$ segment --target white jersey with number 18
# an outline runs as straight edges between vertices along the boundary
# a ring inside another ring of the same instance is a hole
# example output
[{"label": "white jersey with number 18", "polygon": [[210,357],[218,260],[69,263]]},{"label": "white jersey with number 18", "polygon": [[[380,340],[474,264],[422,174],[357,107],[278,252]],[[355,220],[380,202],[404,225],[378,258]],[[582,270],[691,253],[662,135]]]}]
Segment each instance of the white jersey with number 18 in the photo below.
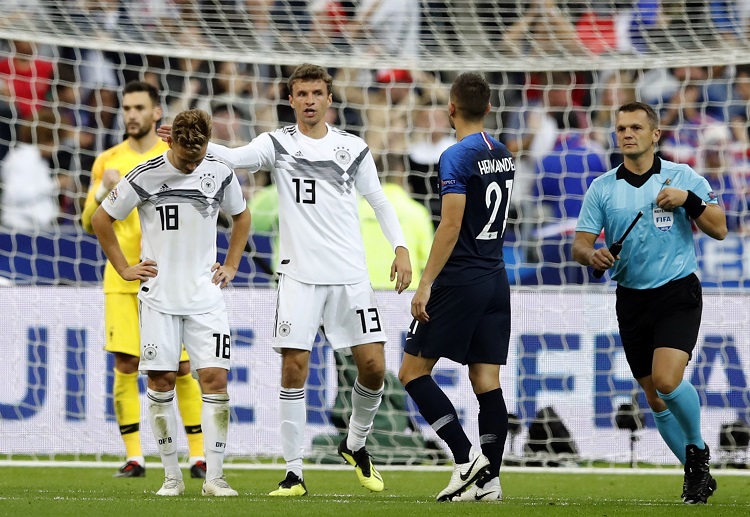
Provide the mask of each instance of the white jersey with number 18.
[{"label": "white jersey with number 18", "polygon": [[158,275],[141,284],[138,296],[142,302],[163,313],[179,315],[207,313],[224,303],[221,289],[213,283],[211,268],[217,259],[216,242],[217,217],[220,208],[231,216],[245,211],[246,205],[240,185],[232,169],[224,162],[209,154],[191,174],[183,174],[168,161],[166,153],[136,167],[120,181],[101,205],[114,219],[124,219],[134,208],[138,208],[142,234],[142,260],[151,259],[157,263]]},{"label": "white jersey with number 18", "polygon": [[230,149],[210,145],[209,150],[238,167],[244,167],[256,171],[262,169],[271,171],[279,192],[279,219],[280,243],[278,271],[303,283],[323,285],[354,284],[368,279],[364,248],[360,227],[356,193],[367,195],[382,190],[373,158],[365,142],[359,137],[330,126],[325,137],[316,140],[302,134],[296,125],[260,135],[246,146]]}]

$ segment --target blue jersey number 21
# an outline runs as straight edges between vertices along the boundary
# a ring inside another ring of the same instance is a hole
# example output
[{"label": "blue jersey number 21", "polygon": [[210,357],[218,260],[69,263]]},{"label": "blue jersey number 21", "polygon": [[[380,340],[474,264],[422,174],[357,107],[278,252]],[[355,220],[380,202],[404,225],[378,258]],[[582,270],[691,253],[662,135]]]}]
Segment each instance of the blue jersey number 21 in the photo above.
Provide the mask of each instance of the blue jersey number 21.
[{"label": "blue jersey number 21", "polygon": [[[509,202],[513,183],[513,179],[509,179],[505,181],[507,193],[507,199],[503,199],[503,191],[496,181],[491,183],[486,187],[485,200],[487,208],[492,208],[491,214],[489,220],[480,233],[476,238],[479,240],[494,240],[498,238],[498,231],[489,231],[495,221],[500,207],[505,203],[505,210],[502,228],[501,237],[503,236],[506,228],[510,204]],[[493,192],[494,194],[494,204],[493,201]]]}]

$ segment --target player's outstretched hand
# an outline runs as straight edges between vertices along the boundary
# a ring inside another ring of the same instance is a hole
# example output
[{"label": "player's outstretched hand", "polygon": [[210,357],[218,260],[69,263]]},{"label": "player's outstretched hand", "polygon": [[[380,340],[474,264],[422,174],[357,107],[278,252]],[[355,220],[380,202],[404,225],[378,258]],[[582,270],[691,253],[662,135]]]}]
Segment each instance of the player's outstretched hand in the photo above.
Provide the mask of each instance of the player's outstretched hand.
[{"label": "player's outstretched hand", "polygon": [[233,279],[237,271],[236,269],[230,266],[222,265],[216,261],[211,270],[214,274],[212,279],[213,283],[219,285],[222,289],[226,287]]},{"label": "player's outstretched hand", "polygon": [[430,298],[431,292],[431,286],[426,286],[420,285],[415,293],[411,303],[411,315],[420,322],[425,323],[429,321],[429,316],[426,311],[426,306]]},{"label": "player's outstretched hand", "polygon": [[412,271],[409,253],[406,248],[400,246],[396,248],[394,260],[391,267],[390,280],[392,281],[396,280],[395,290],[400,294],[409,287],[412,279]]},{"label": "player's outstretched hand", "polygon": [[156,262],[150,259],[148,259],[124,269],[120,274],[123,279],[129,281],[136,280],[145,281],[157,275],[158,271]]},{"label": "player's outstretched hand", "polygon": [[168,124],[163,124],[158,128],[157,129],[157,133],[158,135],[163,141],[168,142],[168,140],[171,136],[171,128],[172,126]]}]

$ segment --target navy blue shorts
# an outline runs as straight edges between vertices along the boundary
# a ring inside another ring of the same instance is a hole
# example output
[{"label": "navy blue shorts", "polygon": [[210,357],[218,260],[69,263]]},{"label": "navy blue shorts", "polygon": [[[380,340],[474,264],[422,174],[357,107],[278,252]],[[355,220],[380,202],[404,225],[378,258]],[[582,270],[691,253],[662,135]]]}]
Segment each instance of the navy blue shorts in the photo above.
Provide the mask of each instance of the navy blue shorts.
[{"label": "navy blue shorts", "polygon": [[656,348],[664,347],[678,349],[686,352],[691,357],[696,344],[701,321],[702,309],[702,290],[700,282],[695,273],[681,279],[675,280],[657,288],[640,290],[618,286],[616,292],[616,311],[622,344],[631,371],[635,380],[652,374],[653,355]]},{"label": "navy blue shorts", "polygon": [[461,364],[471,364],[476,363],[506,365],[509,346],[511,323],[510,291],[506,270],[501,270],[497,274],[487,278],[480,283],[464,286],[434,286],[426,310],[430,318],[429,323],[423,323],[413,320],[406,339],[405,352],[415,356],[421,356],[427,358],[446,358]]}]

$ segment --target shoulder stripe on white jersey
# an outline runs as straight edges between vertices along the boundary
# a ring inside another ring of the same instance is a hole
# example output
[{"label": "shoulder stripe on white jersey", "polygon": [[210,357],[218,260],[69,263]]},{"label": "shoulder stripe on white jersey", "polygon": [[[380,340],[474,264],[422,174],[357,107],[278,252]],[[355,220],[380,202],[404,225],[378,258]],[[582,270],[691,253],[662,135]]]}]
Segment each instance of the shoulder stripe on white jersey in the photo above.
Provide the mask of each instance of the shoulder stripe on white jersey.
[{"label": "shoulder stripe on white jersey", "polygon": [[232,169],[232,165],[230,163],[218,156],[208,153],[204,158],[206,161],[219,163],[224,165],[230,169]]},{"label": "shoulder stripe on white jersey", "polygon": [[358,138],[360,138],[355,135],[351,133],[341,129],[340,128],[332,127],[332,131],[339,135],[349,137]]},{"label": "shoulder stripe on white jersey", "polygon": [[143,163],[137,166],[125,176],[128,181],[132,183],[139,175],[146,171],[161,167],[164,163],[164,155],[162,154]]}]

